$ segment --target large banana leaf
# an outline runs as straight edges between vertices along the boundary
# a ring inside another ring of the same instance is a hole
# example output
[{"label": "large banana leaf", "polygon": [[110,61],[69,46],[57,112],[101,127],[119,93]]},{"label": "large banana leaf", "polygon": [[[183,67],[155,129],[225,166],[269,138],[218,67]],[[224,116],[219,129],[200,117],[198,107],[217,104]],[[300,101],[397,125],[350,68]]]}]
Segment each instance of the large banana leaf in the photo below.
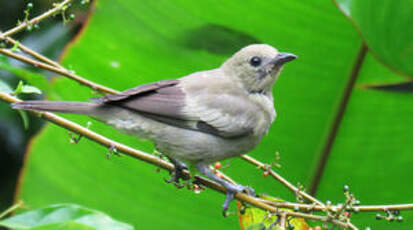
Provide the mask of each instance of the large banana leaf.
[{"label": "large banana leaf", "polygon": [[[143,83],[179,77],[200,70],[215,68],[239,48],[251,43],[268,43],[283,51],[293,52],[299,56],[298,60],[287,65],[274,91],[278,117],[269,134],[251,154],[262,161],[271,162],[276,151],[280,151],[283,168],[278,171],[293,182],[310,183],[321,157],[327,141],[331,139],[331,131],[362,43],[354,28],[331,2],[298,0],[268,1],[220,1],[216,0],[190,1],[167,1],[99,0],[83,33],[68,48],[62,63],[88,79],[121,90]],[[222,195],[207,190],[198,195],[186,190],[177,190],[174,186],[164,183],[163,178],[168,177],[167,173],[156,173],[154,167],[127,157],[106,159],[107,149],[84,139],[77,145],[71,145],[66,131],[54,125],[48,125],[32,142],[21,179],[19,197],[33,207],[65,202],[77,203],[106,212],[115,218],[132,224],[138,229],[238,229],[237,217],[222,218],[221,211]],[[348,182],[364,203],[406,201],[411,183],[401,176],[406,174],[406,166],[412,158],[408,156],[409,145],[405,142],[410,134],[408,128],[412,121],[408,94],[355,88],[344,116],[326,171],[323,175],[319,194],[324,199],[339,199],[342,184]],[[264,177],[253,167],[235,158],[226,172],[240,183],[252,185],[259,192],[265,192],[287,199],[294,199],[290,192],[276,182]],[[70,80],[60,78],[54,81],[53,90],[58,96],[51,99],[84,101],[94,96],[92,91]],[[151,144],[117,132],[112,128],[94,121],[90,129],[136,148],[150,152],[153,148]],[[359,81],[375,82],[391,73],[369,57],[363,63]],[[82,116],[64,115],[70,119],[85,125],[90,119]],[[377,225],[372,218],[362,220],[361,225]],[[377,172],[379,166],[385,164],[387,173]],[[381,179],[371,188],[372,182],[376,177]],[[409,229],[403,225],[400,229]]]}]

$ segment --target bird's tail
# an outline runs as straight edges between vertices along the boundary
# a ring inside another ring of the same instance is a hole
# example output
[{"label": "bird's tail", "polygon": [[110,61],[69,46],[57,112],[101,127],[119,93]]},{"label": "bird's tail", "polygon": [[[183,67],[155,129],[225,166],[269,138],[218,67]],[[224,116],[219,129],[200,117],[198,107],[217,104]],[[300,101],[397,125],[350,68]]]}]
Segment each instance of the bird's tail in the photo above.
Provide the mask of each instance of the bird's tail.
[{"label": "bird's tail", "polygon": [[83,102],[76,102],[56,101],[36,100],[34,101],[25,101],[12,104],[12,108],[16,109],[29,110],[48,111],[53,112],[68,113],[87,114],[92,114],[99,105],[95,103]]}]

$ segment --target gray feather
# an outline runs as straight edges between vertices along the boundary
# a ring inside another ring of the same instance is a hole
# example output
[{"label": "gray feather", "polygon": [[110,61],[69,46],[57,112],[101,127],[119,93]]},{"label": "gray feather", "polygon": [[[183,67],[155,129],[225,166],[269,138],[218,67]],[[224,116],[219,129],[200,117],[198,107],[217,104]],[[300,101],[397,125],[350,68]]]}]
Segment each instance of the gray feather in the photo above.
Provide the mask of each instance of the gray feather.
[{"label": "gray feather", "polygon": [[76,102],[54,101],[43,101],[39,100],[41,101],[27,101],[15,103],[12,104],[12,108],[16,109],[29,110],[48,111],[52,112],[71,113],[86,114],[90,114],[96,108],[100,106],[94,103],[82,102]]}]

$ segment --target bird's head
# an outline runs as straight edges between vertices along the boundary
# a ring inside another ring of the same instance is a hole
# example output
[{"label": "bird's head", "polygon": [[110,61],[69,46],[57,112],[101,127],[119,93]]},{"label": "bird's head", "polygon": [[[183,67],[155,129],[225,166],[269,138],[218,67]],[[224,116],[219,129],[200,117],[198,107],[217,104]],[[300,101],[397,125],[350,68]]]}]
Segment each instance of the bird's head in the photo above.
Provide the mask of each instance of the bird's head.
[{"label": "bird's head", "polygon": [[236,53],[221,66],[223,70],[227,75],[237,78],[233,80],[240,82],[244,89],[251,93],[264,93],[271,92],[274,84],[284,64],[297,58],[294,54],[280,52],[272,46],[265,44],[254,44],[245,47]]}]

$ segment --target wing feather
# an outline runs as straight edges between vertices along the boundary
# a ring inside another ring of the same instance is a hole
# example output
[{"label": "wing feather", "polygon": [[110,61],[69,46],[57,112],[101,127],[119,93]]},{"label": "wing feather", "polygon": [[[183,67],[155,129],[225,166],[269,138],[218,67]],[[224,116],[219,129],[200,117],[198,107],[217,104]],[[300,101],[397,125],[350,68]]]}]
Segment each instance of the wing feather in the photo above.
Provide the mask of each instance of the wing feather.
[{"label": "wing feather", "polygon": [[250,134],[253,130],[258,118],[256,112],[257,106],[249,101],[242,92],[230,93],[224,94],[218,90],[211,92],[206,88],[214,89],[213,85],[208,87],[202,86],[192,88],[189,94],[180,80],[168,80],[139,86],[115,95],[107,95],[103,97],[93,99],[96,103],[114,105],[131,110],[155,120],[174,126],[198,131],[226,138],[232,138]]}]

